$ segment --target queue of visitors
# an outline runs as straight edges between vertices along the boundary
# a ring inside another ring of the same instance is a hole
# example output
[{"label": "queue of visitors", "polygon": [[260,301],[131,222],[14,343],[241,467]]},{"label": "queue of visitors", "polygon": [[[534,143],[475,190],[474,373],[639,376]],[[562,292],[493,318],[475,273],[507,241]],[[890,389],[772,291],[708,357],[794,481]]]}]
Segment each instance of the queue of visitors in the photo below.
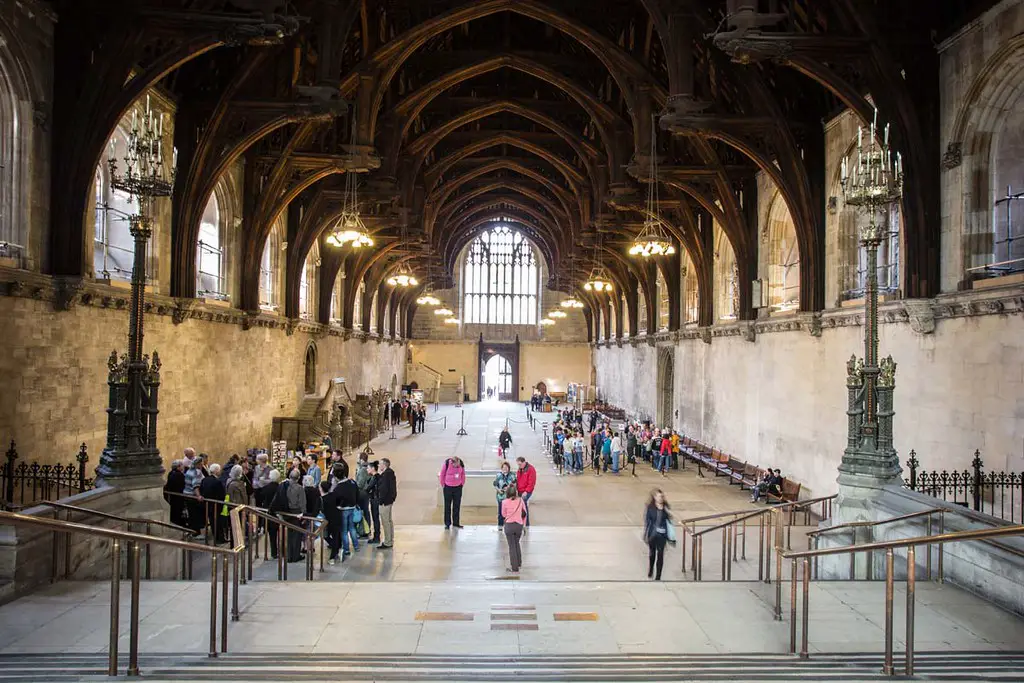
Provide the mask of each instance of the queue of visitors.
[{"label": "queue of visitors", "polygon": [[659,429],[650,421],[632,420],[614,429],[609,421],[601,421],[597,411],[591,411],[589,418],[589,440],[584,426],[584,412],[570,408],[562,411],[552,425],[551,444],[553,459],[571,474],[583,474],[589,466],[598,475],[605,473],[619,474],[627,465],[634,465],[641,460],[650,464],[653,469],[666,476],[669,469],[684,468],[684,461],[680,459],[680,436],[676,431],[667,428]]},{"label": "queue of visitors", "polygon": [[370,462],[366,453],[359,455],[354,480],[350,475],[350,468],[340,450],[331,451],[322,470],[314,452],[306,452],[302,443],[300,452],[280,468],[270,466],[266,452],[251,451],[243,458],[233,454],[224,465],[208,463],[209,457],[186,447],[183,458],[172,462],[164,489],[164,496],[170,507],[170,522],[192,531],[197,538],[209,533],[207,541],[214,544],[237,543],[229,524],[229,507],[236,505],[250,505],[271,514],[277,521],[259,516],[244,534],[266,534],[271,557],[276,559],[281,552],[288,563],[301,561],[306,554],[301,533],[288,527],[284,547],[278,547],[280,531],[278,522],[306,528],[311,520],[325,525],[325,539],[330,550],[330,565],[343,560],[359,550],[361,538],[383,550],[392,549],[394,541],[392,508],[397,498],[397,479],[388,459]]}]

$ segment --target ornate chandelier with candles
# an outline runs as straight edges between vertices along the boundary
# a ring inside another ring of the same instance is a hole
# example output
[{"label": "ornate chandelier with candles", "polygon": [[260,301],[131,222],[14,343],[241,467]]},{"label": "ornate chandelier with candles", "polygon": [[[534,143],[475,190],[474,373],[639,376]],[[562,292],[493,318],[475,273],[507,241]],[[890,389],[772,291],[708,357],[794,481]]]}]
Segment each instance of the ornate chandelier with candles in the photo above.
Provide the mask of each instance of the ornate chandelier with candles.
[{"label": "ornate chandelier with candles", "polygon": [[365,226],[360,216],[357,192],[357,174],[349,170],[346,174],[346,186],[342,214],[328,235],[326,241],[329,245],[340,248],[349,245],[354,249],[373,246],[374,241],[366,231]]},{"label": "ornate chandelier with candles", "polygon": [[662,227],[658,190],[659,183],[657,167],[656,132],[657,127],[653,122],[651,128],[650,163],[651,174],[649,179],[644,223],[640,233],[636,236],[628,252],[631,255],[639,255],[645,258],[660,256],[668,256],[676,253],[675,247]]},{"label": "ornate chandelier with candles", "polygon": [[[595,265],[584,284],[585,291],[606,292],[610,293],[613,289],[611,279],[603,265],[598,259],[599,249],[599,245],[595,243],[593,260]],[[598,241],[602,240],[599,233]]]},{"label": "ornate chandelier with candles", "polygon": [[408,271],[404,263],[399,266],[399,271],[387,279],[387,285],[394,287],[402,287],[417,286],[419,283],[418,279]]}]

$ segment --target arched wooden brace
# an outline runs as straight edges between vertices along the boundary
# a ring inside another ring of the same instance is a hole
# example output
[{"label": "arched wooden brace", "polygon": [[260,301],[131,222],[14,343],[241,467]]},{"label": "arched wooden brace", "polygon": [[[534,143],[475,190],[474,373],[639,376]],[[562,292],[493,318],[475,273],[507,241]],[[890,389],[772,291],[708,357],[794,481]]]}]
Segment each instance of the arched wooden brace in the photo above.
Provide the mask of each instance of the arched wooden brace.
[{"label": "arched wooden brace", "polygon": [[[510,217],[549,243],[553,251],[557,249],[557,226],[545,215],[519,199],[519,195],[503,195],[490,196],[483,201],[468,208],[451,219],[432,235],[432,243],[437,244],[440,251],[446,256],[457,252],[461,245],[455,243],[462,239],[463,233],[472,228],[478,227],[484,220],[506,216]],[[505,207],[512,207],[513,211],[508,211]]]},{"label": "arched wooden brace", "polygon": [[369,281],[364,282],[373,267],[387,258],[390,254],[401,246],[398,240],[379,246],[376,250],[357,255],[351,261],[347,275],[355,283],[345,290],[345,315],[346,327],[353,326],[352,312],[360,283],[365,284],[365,289],[363,295],[360,325],[363,330],[369,332],[369,305],[375,292]]},{"label": "arched wooden brace", "polygon": [[656,263],[665,281],[669,294],[669,330],[674,331],[680,329],[680,318],[681,306],[680,295],[681,291],[679,253],[661,258]]},{"label": "arched wooden brace", "polygon": [[[868,37],[869,50],[865,77],[884,121],[892,123],[890,145],[903,154],[905,171],[902,203],[903,213],[904,262],[903,295],[908,298],[934,297],[940,291],[940,191],[939,136],[937,118],[933,114],[939,104],[938,81],[935,77],[903,78],[901,70],[888,53],[885,42],[874,20],[848,0],[844,0],[835,7],[847,21]],[[938,73],[938,55],[934,53],[915,55],[912,67],[924,73]]]},{"label": "arched wooden brace", "polygon": [[596,338],[594,331],[594,316],[593,312],[589,306],[588,306],[581,310],[585,319],[585,325],[587,332],[587,342],[591,344],[595,342]]},{"label": "arched wooden brace", "polygon": [[532,200],[547,213],[547,217],[554,225],[570,223],[571,217],[565,214],[546,197],[535,190],[520,183],[513,182],[507,179],[499,179],[492,182],[476,187],[457,197],[448,201],[444,206],[430,211],[430,223],[425,225],[428,236],[432,231],[433,225],[437,222],[444,224],[461,207],[476,198],[498,190],[507,190],[513,193],[517,193]]},{"label": "arched wooden brace", "polygon": [[[595,97],[583,87],[560,73],[554,68],[538,60],[543,54],[528,57],[514,53],[505,53],[487,57],[444,74],[420,89],[406,96],[385,119],[387,132],[383,147],[386,152],[386,163],[392,163],[415,118],[436,98],[449,88],[471,78],[503,68],[514,69],[550,84],[567,93],[588,115],[596,125],[605,149],[605,156],[610,167],[623,163],[622,150],[618,150],[612,131],[624,129],[628,125],[609,107]],[[529,107],[524,106],[543,120],[550,117]],[[523,105],[522,101],[506,100],[507,104]],[[554,130],[555,126],[547,125]]]},{"label": "arched wooden brace", "polygon": [[355,68],[343,82],[343,91],[348,92],[359,85],[359,74],[371,73],[376,75],[372,84],[364,82],[364,87],[370,87],[368,119],[360,123],[361,132],[368,141],[375,137],[374,126],[386,92],[393,78],[408,59],[432,37],[461,24],[500,12],[511,11],[547,24],[578,41],[601,61],[619,88],[630,110],[635,111],[633,92],[634,83],[646,83],[657,86],[648,71],[615,43],[592,29],[535,0],[476,0],[461,7],[442,13],[415,26],[380,48],[366,60]]},{"label": "arched wooden brace", "polygon": [[130,77],[147,45],[147,37],[126,16],[109,22],[106,33],[99,37],[85,27],[95,28],[91,16],[80,17],[64,12],[56,27],[55,44],[62,49],[77,43],[78,53],[74,55],[57,52],[55,61],[53,97],[52,156],[60,162],[52,164],[51,195],[62,199],[51,203],[51,216],[49,272],[56,275],[81,276],[85,268],[83,248],[86,210],[90,200],[89,193],[103,149],[110,134],[135,100],[163,78],[187,62],[222,45],[220,38],[212,34],[198,35],[177,43],[151,61],[149,67]]},{"label": "arched wooden brace", "polygon": [[629,334],[631,338],[638,336],[639,332],[639,317],[638,313],[639,291],[639,280],[632,270],[627,272],[627,285],[623,292],[626,300],[628,314],[627,318]]},{"label": "arched wooden brace", "polygon": [[251,51],[231,76],[211,111],[199,100],[184,98],[175,114],[174,145],[178,152],[178,173],[172,198],[172,252],[171,291],[175,296],[190,297],[195,296],[195,253],[202,217],[209,199],[221,178],[231,165],[261,138],[287,122],[271,127],[272,121],[263,122],[245,131],[223,129],[230,118],[232,100],[274,50]]},{"label": "arched wooden brace", "polygon": [[442,206],[450,196],[465,184],[476,179],[499,170],[508,170],[531,180],[545,187],[558,201],[566,215],[575,215],[578,219],[571,225],[582,225],[585,219],[582,206],[578,204],[573,205],[573,198],[568,191],[554,183],[542,175],[518,163],[513,159],[500,159],[480,166],[461,175],[451,178],[443,187],[435,190],[429,194],[426,201],[429,205]]},{"label": "arched wooden brace", "polygon": [[[580,194],[588,180],[575,167],[543,147],[522,139],[511,133],[492,134],[454,151],[443,159],[437,161],[422,174],[425,186],[429,189],[434,187],[450,168],[462,160],[476,153],[495,146],[508,145],[528,152],[546,161],[566,179],[566,184]],[[422,154],[418,159],[422,165]],[[591,182],[595,181],[595,177],[590,177]],[[589,174],[591,169],[587,168]]]}]

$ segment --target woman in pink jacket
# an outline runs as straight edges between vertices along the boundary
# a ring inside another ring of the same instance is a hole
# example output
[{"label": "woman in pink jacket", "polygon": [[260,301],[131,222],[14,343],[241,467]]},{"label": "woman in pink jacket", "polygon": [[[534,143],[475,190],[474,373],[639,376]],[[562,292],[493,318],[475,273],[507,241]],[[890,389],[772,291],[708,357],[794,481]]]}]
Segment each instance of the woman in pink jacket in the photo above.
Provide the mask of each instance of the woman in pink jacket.
[{"label": "woman in pink jacket", "polygon": [[463,528],[460,522],[460,512],[463,487],[465,480],[465,471],[463,462],[458,457],[450,457],[445,462],[439,474],[439,482],[443,489],[445,530],[449,530],[453,524],[457,528]]}]

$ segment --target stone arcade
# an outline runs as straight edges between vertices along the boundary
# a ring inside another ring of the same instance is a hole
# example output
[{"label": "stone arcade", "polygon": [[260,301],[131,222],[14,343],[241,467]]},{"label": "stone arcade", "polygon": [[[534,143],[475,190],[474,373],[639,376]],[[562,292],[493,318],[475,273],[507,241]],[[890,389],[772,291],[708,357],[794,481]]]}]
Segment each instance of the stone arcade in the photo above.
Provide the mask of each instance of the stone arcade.
[{"label": "stone arcade", "polygon": [[[0,466],[0,681],[125,673],[213,680],[235,665],[258,677],[417,678],[434,666],[449,680],[505,680],[525,667],[544,680],[606,679],[609,665],[624,678],[871,679],[894,674],[1024,679],[1024,483],[1024,0],[134,0],[0,0],[0,439],[9,453]],[[232,527],[234,548],[210,546],[170,523],[162,480],[188,447],[221,465],[232,455],[326,440],[348,457],[390,458],[398,477],[395,548],[362,551],[325,568],[318,524],[309,521],[306,571],[268,558],[265,538],[246,534],[260,512],[209,500],[210,514]],[[677,431],[682,467],[663,476],[642,461],[620,475],[564,475],[550,446],[557,410],[567,405]],[[539,472],[521,576],[508,577],[492,484],[501,427]],[[648,551],[637,535],[652,488],[666,491],[681,542],[669,551],[663,583],[643,582]],[[472,477],[459,529],[443,531],[437,473],[447,456],[461,458]],[[751,504],[747,489],[766,467],[780,468],[796,500]],[[406,396],[428,407],[422,434],[390,420],[389,401]]]}]

